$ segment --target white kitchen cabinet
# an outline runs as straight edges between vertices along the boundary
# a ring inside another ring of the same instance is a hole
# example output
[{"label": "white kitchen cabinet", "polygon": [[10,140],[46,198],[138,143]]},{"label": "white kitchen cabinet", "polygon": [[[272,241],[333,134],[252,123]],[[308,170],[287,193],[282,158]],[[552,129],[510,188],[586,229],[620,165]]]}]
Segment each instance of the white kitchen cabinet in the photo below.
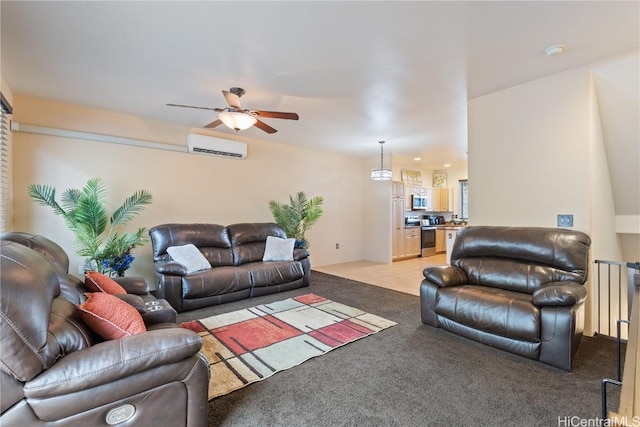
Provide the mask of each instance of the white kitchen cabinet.
[{"label": "white kitchen cabinet", "polygon": [[456,229],[452,228],[450,229],[445,229],[446,252],[446,258],[447,264],[451,264],[451,252],[459,229]]},{"label": "white kitchen cabinet", "polygon": [[392,259],[397,259],[404,256],[404,212],[406,207],[405,202],[405,188],[402,182],[393,182],[392,187]]},{"label": "white kitchen cabinet", "polygon": [[394,181],[393,183],[392,181],[392,197],[394,197],[405,198],[405,187],[403,183]]},{"label": "white kitchen cabinet", "polygon": [[427,199],[426,211],[430,212],[435,210],[434,209],[434,193],[433,188],[425,188],[425,195]]}]

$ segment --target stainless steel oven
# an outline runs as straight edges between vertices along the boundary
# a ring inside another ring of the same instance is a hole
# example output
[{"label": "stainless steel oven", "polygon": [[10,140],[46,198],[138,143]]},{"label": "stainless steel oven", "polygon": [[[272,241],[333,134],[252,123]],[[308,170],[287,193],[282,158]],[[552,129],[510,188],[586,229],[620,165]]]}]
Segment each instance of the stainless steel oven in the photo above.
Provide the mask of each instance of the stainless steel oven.
[{"label": "stainless steel oven", "polygon": [[421,256],[424,257],[432,256],[436,255],[436,227],[430,226],[421,226]]}]

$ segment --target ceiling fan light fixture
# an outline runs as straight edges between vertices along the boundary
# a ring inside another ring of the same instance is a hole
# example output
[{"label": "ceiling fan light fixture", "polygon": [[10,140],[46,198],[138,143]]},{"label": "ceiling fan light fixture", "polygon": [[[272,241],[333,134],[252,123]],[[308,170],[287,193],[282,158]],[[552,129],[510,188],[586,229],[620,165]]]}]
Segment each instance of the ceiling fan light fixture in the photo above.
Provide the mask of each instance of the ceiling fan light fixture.
[{"label": "ceiling fan light fixture", "polygon": [[218,119],[222,121],[223,124],[232,129],[238,131],[245,130],[249,128],[254,125],[258,121],[255,117],[249,114],[243,112],[233,111],[225,111],[218,114]]},{"label": "ceiling fan light fixture", "polygon": [[379,141],[381,152],[380,159],[381,157],[380,168],[375,168],[371,170],[371,179],[375,181],[387,181],[392,180],[392,171],[384,168],[383,159],[383,145],[386,141]]}]

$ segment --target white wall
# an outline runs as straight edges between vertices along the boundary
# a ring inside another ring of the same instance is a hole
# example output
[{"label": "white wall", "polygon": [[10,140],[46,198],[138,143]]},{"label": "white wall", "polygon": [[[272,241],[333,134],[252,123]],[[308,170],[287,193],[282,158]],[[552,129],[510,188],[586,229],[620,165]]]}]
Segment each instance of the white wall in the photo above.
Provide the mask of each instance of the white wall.
[{"label": "white wall", "polygon": [[590,79],[588,69],[575,69],[470,100],[468,108],[469,138],[469,192],[473,197],[470,201],[470,217],[473,225],[521,225],[555,227],[558,214],[574,214],[574,229],[589,233],[591,225],[589,171],[590,121]]},{"label": "white wall", "polygon": [[[249,154],[247,160],[239,160],[106,143],[15,132],[14,137],[14,229],[42,234],[61,244],[72,258],[72,272],[82,263],[73,250],[73,237],[62,221],[48,208],[38,205],[27,196],[27,186],[33,183],[53,185],[60,193],[68,188],[81,188],[90,177],[100,177],[106,182],[110,204],[114,210],[124,199],[138,189],[147,189],[153,194],[154,202],[128,226],[127,230],[170,222],[203,222],[224,224],[273,220],[268,207],[269,200],[287,201],[290,194],[304,190],[308,197],[324,196],[324,215],[308,233],[312,265],[316,266],[363,259],[363,182],[367,177],[362,160],[321,151],[295,148],[267,140],[246,140]],[[14,121],[19,123],[134,138],[185,146],[188,128],[150,121],[127,115],[26,97],[15,96]],[[137,259],[130,273],[142,275],[154,283],[150,245],[133,250]],[[340,250],[335,249],[335,242],[340,242]]]},{"label": "white wall", "polygon": [[[594,66],[586,66],[560,73],[471,100],[469,104],[469,173],[470,217],[474,225],[517,225],[555,227],[558,214],[574,214],[574,229],[585,232],[592,237],[591,260],[620,260],[624,257],[615,227],[616,217],[609,168],[591,70]],[[586,333],[592,333],[594,325],[595,297],[593,270],[587,285],[589,293]]]},{"label": "white wall", "polygon": [[365,202],[365,213],[363,218],[363,222],[365,227],[364,246],[364,259],[375,262],[388,263],[392,261],[392,223],[391,200],[392,186],[391,181],[373,181],[369,179],[364,186]]}]

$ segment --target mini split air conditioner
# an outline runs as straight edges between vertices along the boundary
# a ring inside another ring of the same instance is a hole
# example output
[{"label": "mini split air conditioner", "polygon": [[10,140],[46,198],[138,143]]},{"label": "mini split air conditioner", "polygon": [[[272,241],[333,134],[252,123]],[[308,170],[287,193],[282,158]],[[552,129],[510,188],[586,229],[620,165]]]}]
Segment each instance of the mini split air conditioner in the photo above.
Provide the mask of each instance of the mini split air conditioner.
[{"label": "mini split air conditioner", "polygon": [[187,136],[187,142],[188,152],[224,157],[243,159],[247,158],[247,147],[246,143],[198,134],[190,133]]}]

